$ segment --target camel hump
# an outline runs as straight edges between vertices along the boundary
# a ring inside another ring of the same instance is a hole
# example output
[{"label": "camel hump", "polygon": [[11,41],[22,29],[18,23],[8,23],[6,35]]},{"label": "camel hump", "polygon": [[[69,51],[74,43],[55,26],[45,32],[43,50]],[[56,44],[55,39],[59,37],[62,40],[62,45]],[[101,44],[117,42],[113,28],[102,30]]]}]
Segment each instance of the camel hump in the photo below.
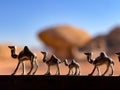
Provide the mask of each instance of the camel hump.
[{"label": "camel hump", "polygon": [[73,61],[71,62],[76,63],[76,60],[74,59],[71,60]]},{"label": "camel hump", "polygon": [[59,62],[60,64],[61,62],[61,60],[54,55],[52,55],[51,58]]},{"label": "camel hump", "polygon": [[27,45],[26,47],[25,45],[24,50],[25,51],[30,51]]},{"label": "camel hump", "polygon": [[28,49],[28,46],[25,46],[24,49]]},{"label": "camel hump", "polygon": [[29,54],[34,55],[30,50],[28,47],[29,46],[25,46],[23,51],[24,51],[25,54]]},{"label": "camel hump", "polygon": [[101,57],[107,57],[106,53],[102,51],[100,54]]}]

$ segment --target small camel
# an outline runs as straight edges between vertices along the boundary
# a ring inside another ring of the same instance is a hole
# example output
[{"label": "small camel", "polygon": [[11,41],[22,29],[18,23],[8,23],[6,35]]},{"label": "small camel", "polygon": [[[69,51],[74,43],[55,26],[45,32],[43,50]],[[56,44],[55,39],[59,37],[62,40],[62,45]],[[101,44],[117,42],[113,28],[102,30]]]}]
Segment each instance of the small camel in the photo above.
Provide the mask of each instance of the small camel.
[{"label": "small camel", "polygon": [[120,52],[118,52],[114,54],[118,55],[118,59],[120,63]]},{"label": "small camel", "polygon": [[103,77],[108,71],[110,66],[111,68],[111,74],[108,75],[111,76],[112,76],[114,72],[113,66],[111,65],[115,65],[114,64],[113,60],[109,57],[107,56],[105,52],[101,52],[100,54],[101,55],[96,58],[94,59],[96,60],[91,59],[92,53],[90,52],[86,53],[84,53],[87,57],[87,59],[89,63],[94,65],[94,69],[92,71],[89,75],[89,76],[93,75],[94,72],[97,67],[98,75],[101,75],[101,73],[98,67],[99,66],[105,64],[107,65],[107,69],[105,71],[102,75]]},{"label": "small camel", "polygon": [[15,59],[18,58],[18,63],[16,68],[12,74],[13,75],[16,73],[19,67],[20,63],[22,63],[22,75],[26,74],[25,73],[25,65],[24,61],[29,60],[30,60],[31,66],[30,70],[27,74],[27,75],[31,74],[32,71],[34,66],[37,68],[35,70],[32,74],[34,75],[38,68],[37,60],[37,56],[31,52],[27,46],[25,46],[23,50],[17,55],[15,52],[16,49],[15,46],[8,46],[11,50],[11,57]]},{"label": "small camel", "polygon": [[47,52],[45,52],[41,51],[41,52],[44,56],[43,57],[43,62],[47,64],[48,68],[46,73],[44,74],[47,75],[51,75],[50,70],[50,66],[55,65],[56,65],[57,69],[56,75],[60,75],[60,70],[59,65],[61,62],[62,61],[55,56],[56,55],[51,55],[51,57],[47,57]]},{"label": "small camel", "polygon": [[[73,76],[74,75],[80,75],[80,64],[73,59],[72,59],[71,63],[68,63],[68,60],[66,59],[65,58],[64,62],[67,67],[68,65],[69,71],[67,75],[70,75],[71,71],[72,71]],[[72,69],[73,70],[74,67],[75,69],[75,70],[74,74],[73,73]]]}]

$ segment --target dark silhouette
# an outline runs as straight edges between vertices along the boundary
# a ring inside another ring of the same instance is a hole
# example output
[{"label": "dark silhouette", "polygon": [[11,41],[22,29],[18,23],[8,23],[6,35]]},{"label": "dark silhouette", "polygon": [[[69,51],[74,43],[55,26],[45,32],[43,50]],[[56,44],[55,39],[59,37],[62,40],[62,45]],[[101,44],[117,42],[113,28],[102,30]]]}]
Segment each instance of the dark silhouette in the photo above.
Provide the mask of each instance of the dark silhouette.
[{"label": "dark silhouette", "polygon": [[118,55],[118,59],[120,63],[120,52],[116,52],[118,53],[114,53]]},{"label": "dark silhouette", "polygon": [[22,75],[26,74],[25,73],[25,65],[24,61],[29,60],[30,60],[31,66],[30,70],[27,74],[27,75],[31,74],[32,71],[34,66],[36,66],[36,68],[34,72],[32,74],[34,75],[37,70],[38,66],[37,61],[37,56],[31,52],[27,46],[25,46],[23,50],[17,55],[15,52],[15,46],[8,46],[11,50],[11,57],[16,59],[17,57],[18,59],[18,64],[16,68],[12,74],[13,76],[15,74],[18,69],[18,68],[21,62],[22,64],[22,71],[23,69]]},{"label": "dark silhouette", "polygon": [[61,62],[62,61],[55,56],[56,55],[51,55],[51,57],[49,59],[46,54],[48,53],[46,52],[41,51],[41,53],[45,56],[43,58],[43,62],[47,64],[48,68],[46,73],[44,74],[47,75],[51,75],[50,70],[50,66],[55,65],[56,65],[57,69],[56,75],[60,75],[60,70],[59,65]]},{"label": "dark silhouette", "polygon": [[[65,58],[64,62],[67,67],[68,65],[69,71],[67,75],[70,75],[71,71],[72,71],[73,76],[74,75],[80,75],[80,64],[73,59],[72,59],[71,63],[68,63],[68,60],[66,59]],[[75,69],[75,70],[74,74],[73,73],[72,69],[73,70],[74,67]]]},{"label": "dark silhouette", "polygon": [[98,67],[99,66],[105,64],[107,65],[107,69],[105,71],[102,75],[103,77],[108,71],[110,66],[111,68],[111,72],[110,76],[112,76],[114,72],[114,70],[112,64],[114,65],[114,63],[112,59],[105,54],[105,52],[101,52],[100,54],[101,55],[96,58],[94,59],[96,60],[91,59],[92,53],[91,52],[85,53],[84,53],[87,57],[88,62],[94,65],[94,69],[93,70],[89,75],[89,76],[93,75],[94,72],[97,67],[98,75],[101,75],[101,73]]}]

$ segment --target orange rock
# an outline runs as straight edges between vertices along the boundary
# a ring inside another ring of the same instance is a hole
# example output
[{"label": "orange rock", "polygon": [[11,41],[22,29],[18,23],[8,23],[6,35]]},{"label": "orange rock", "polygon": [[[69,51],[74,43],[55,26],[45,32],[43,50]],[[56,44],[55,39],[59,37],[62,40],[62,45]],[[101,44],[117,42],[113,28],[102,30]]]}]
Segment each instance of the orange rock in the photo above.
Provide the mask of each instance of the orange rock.
[{"label": "orange rock", "polygon": [[57,26],[48,28],[43,30],[43,31],[38,33],[38,35],[39,39],[43,41],[43,43],[49,47],[51,47],[56,55],[60,58],[62,59],[69,58],[67,59],[72,58],[73,58],[72,52],[71,51],[73,47],[77,47],[80,46],[80,47],[86,44],[91,38],[91,37],[87,32],[82,29],[77,28],[77,27],[66,25],[60,25],[62,26]]}]

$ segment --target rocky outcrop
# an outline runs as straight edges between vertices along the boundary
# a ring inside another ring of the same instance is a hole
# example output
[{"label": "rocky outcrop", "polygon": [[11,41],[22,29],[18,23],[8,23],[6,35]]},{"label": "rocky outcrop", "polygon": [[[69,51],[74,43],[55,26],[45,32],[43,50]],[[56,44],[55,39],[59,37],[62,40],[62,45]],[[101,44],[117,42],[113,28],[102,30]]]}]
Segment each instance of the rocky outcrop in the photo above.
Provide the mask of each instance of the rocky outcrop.
[{"label": "rocky outcrop", "polygon": [[111,54],[115,54],[113,53],[120,51],[120,26],[116,26],[118,27],[113,28],[109,34],[107,36],[107,41],[106,39],[107,45],[108,50],[109,48],[109,53]]},{"label": "rocky outcrop", "polygon": [[[97,56],[100,53],[98,52],[104,51],[109,55],[114,55],[115,52],[119,52],[120,50],[120,26],[115,27],[111,29],[111,30],[107,35],[103,35],[97,36],[92,39],[91,39],[90,35],[83,30],[69,26],[57,26],[59,27],[54,27],[47,29],[43,31],[38,34],[40,39],[45,43],[45,45],[52,47],[56,55],[57,55],[61,58],[70,58],[75,57],[80,60],[85,59],[84,55],[83,54],[84,52],[91,51],[94,53],[93,58]],[[77,52],[77,49],[79,49],[79,52]],[[73,51],[74,48],[74,53]],[[76,48],[76,52],[75,50]]]},{"label": "rocky outcrop", "polygon": [[87,32],[82,29],[77,28],[73,26],[66,25],[62,25],[60,26],[56,26],[52,27],[42,30],[42,32],[39,32],[38,35],[39,39],[47,46],[53,49],[53,51],[61,60],[62,58],[62,60],[67,58],[68,59],[73,58],[72,52],[72,48],[75,47],[81,47],[85,45],[91,38],[91,37]]},{"label": "rocky outcrop", "polygon": [[89,52],[87,51],[92,51],[94,53],[93,57],[96,57],[101,51],[105,51],[109,56],[114,55],[115,55],[116,52],[120,52],[120,26],[118,26],[112,29],[111,30],[107,35],[102,36],[98,36],[94,38],[84,46],[83,47],[79,47],[79,51],[81,51],[77,54],[79,54],[79,59],[84,59],[85,58],[82,54],[80,57],[80,53]]},{"label": "rocky outcrop", "polygon": [[84,46],[79,48],[80,51],[93,51],[98,50],[103,51],[101,50],[105,51],[106,49],[106,36],[102,35],[101,35],[99,36],[98,36],[94,38],[85,45]]},{"label": "rocky outcrop", "polygon": [[104,35],[99,35],[101,36],[97,36],[95,37],[91,40],[85,45],[82,47],[80,47],[78,48],[79,52],[77,52],[73,55],[78,59],[76,60],[80,60],[81,61],[86,59],[86,56],[83,54],[86,52],[91,52],[95,53],[91,56],[94,58],[98,55],[100,55],[98,54],[102,51],[106,51],[106,36]]}]

